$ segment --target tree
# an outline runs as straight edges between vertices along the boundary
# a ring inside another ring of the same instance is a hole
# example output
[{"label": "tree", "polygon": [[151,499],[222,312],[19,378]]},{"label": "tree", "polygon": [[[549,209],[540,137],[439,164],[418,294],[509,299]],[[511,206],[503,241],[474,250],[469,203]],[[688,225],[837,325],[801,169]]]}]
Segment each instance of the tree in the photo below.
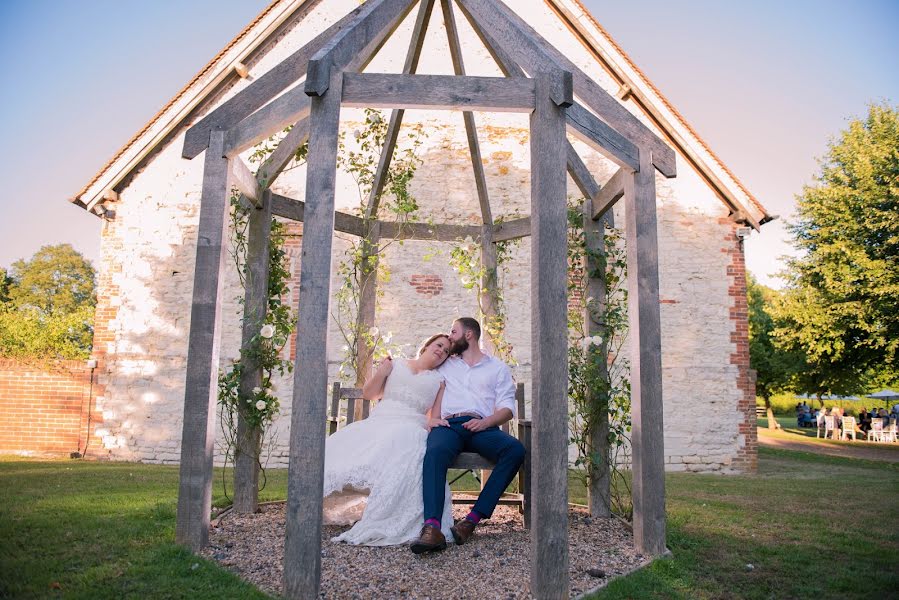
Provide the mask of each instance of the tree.
[{"label": "tree", "polygon": [[13,281],[12,279],[8,274],[7,269],[3,268],[0,268],[0,308],[11,300],[9,294]]},{"label": "tree", "polygon": [[779,292],[758,283],[754,277],[747,273],[747,284],[750,364],[756,372],[756,393],[763,398],[766,406],[769,430],[780,428],[779,423],[775,420],[771,406],[770,399],[773,395],[787,389],[797,366],[803,362],[802,356],[792,352],[788,352],[775,345],[772,335],[775,328],[775,322],[772,313]]},{"label": "tree", "polygon": [[788,263],[789,288],[777,332],[782,348],[803,351],[810,371],[800,376],[800,381],[809,391],[834,393],[858,391],[866,371],[894,370],[899,364],[899,193],[899,110],[885,104],[872,104],[865,118],[850,121],[848,128],[830,142],[814,184],[805,187],[798,198],[797,221],[789,227],[796,246],[803,254]]},{"label": "tree", "polygon": [[10,271],[0,270],[0,356],[22,359],[69,359],[88,358],[92,343],[92,325],[95,305],[94,270],[88,261],[68,244],[42,247],[29,261],[21,260],[14,263]]},{"label": "tree", "polygon": [[93,306],[95,302],[95,272],[91,264],[68,243],[41,247],[29,261],[20,260],[13,263],[11,271],[13,284],[10,288],[10,299],[13,305],[19,309],[34,309],[46,316],[71,314],[86,304]]}]

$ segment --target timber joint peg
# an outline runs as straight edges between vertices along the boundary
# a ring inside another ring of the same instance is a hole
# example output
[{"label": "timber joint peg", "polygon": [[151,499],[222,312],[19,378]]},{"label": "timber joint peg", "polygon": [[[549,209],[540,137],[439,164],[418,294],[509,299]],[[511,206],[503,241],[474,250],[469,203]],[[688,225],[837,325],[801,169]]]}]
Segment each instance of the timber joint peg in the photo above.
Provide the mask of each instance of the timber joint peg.
[{"label": "timber joint peg", "polygon": [[573,84],[572,72],[565,70],[551,72],[550,76],[552,81],[550,92],[550,97],[556,105],[565,108],[569,107],[574,103]]}]

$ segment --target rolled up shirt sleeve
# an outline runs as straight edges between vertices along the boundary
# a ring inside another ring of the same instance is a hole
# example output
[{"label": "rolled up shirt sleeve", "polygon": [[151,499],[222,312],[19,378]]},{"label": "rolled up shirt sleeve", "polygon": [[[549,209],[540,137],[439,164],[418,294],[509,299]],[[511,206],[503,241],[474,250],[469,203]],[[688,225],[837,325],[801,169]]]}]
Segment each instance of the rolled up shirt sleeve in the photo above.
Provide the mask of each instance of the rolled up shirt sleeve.
[{"label": "rolled up shirt sleeve", "polygon": [[495,395],[496,399],[494,412],[498,411],[503,408],[508,408],[512,413],[513,417],[517,417],[517,405],[515,395],[516,386],[511,374],[511,370],[504,362],[499,370],[495,391]]}]

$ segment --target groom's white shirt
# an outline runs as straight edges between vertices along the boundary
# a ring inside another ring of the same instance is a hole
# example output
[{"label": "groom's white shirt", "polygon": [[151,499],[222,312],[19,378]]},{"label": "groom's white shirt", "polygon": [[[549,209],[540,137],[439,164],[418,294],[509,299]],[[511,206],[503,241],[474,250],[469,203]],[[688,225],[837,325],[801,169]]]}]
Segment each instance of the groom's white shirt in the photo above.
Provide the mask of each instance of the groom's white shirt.
[{"label": "groom's white shirt", "polygon": [[438,370],[446,382],[442,403],[442,418],[461,412],[476,412],[483,418],[491,416],[499,409],[506,408],[516,415],[515,387],[510,368],[504,362],[486,354],[481,361],[471,367],[459,356],[450,356]]}]

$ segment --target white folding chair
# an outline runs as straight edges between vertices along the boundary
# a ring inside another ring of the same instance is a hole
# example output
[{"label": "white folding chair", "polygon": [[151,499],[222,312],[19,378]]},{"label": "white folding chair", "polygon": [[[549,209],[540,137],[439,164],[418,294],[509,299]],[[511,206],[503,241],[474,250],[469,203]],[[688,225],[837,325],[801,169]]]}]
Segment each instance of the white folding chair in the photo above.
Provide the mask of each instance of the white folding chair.
[{"label": "white folding chair", "polygon": [[856,422],[854,417],[850,417],[844,416],[842,420],[842,434],[840,439],[851,437],[854,442],[856,439],[856,432],[855,430]]},{"label": "white folding chair", "polygon": [[882,418],[876,417],[872,419],[871,428],[868,433],[868,441],[883,441],[884,439],[883,421]]},{"label": "white folding chair", "polygon": [[835,424],[835,419],[833,415],[826,415],[824,419],[825,427],[824,436],[823,436],[826,440],[828,433],[830,433],[832,439],[836,439],[837,431]]},{"label": "white folding chair", "polygon": [[897,442],[897,421],[893,419],[890,419],[889,426],[884,428],[882,435],[883,437],[883,441],[892,442]]}]

